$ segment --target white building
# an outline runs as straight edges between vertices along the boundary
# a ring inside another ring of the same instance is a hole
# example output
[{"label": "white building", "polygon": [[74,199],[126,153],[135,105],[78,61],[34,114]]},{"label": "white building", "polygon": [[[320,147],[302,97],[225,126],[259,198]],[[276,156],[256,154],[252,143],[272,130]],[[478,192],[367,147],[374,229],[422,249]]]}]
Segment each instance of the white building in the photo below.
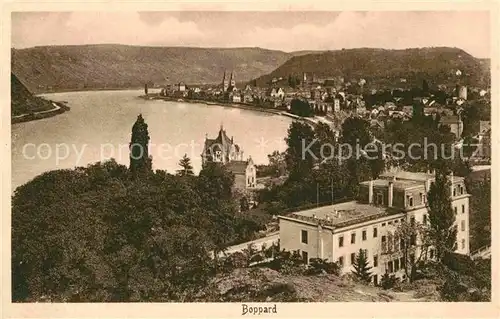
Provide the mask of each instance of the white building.
[{"label": "white building", "polygon": [[[280,232],[280,248],[289,251],[300,251],[304,259],[321,258],[340,263],[343,273],[351,272],[355,256],[361,248],[366,251],[370,265],[374,283],[378,284],[383,274],[388,273],[404,280],[403,255],[399,241],[393,235],[399,224],[405,220],[409,223],[428,223],[427,193],[435,178],[433,174],[402,172],[387,173],[377,180],[368,181],[360,183],[360,195],[358,200],[296,212],[285,216],[279,216]],[[469,255],[469,195],[465,189],[464,178],[450,176],[452,201],[458,227],[456,252]],[[419,240],[416,239],[415,254],[420,254]],[[429,258],[433,258],[434,251],[431,247],[428,252]]]}]

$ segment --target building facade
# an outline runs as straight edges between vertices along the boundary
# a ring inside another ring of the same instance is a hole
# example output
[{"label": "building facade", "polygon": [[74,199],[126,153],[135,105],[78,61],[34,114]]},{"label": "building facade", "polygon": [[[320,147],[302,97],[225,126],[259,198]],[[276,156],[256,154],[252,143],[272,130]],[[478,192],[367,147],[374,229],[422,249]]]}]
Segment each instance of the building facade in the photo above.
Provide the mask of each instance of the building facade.
[{"label": "building facade", "polygon": [[234,187],[241,190],[255,188],[257,180],[256,175],[256,167],[251,157],[245,160],[243,158],[243,150],[234,141],[233,137],[229,138],[222,124],[216,139],[211,139],[205,138],[204,148],[201,155],[202,159],[202,165],[204,165],[208,162],[215,162],[224,165],[227,170],[235,176]]},{"label": "building facade", "polygon": [[[280,232],[280,248],[289,251],[299,250],[304,260],[315,258],[327,259],[340,265],[343,273],[351,273],[353,263],[360,249],[366,252],[373,277],[374,284],[378,284],[385,272],[405,280],[404,267],[404,260],[400,242],[394,232],[402,222],[428,224],[427,192],[434,181],[434,175],[423,173],[398,172],[384,174],[380,179],[360,183],[360,194],[357,200],[298,212],[285,216],[279,216]],[[465,189],[464,178],[450,176],[452,203],[458,228],[456,253],[469,254],[469,195]],[[416,239],[414,253],[416,257],[420,254],[419,239]],[[427,252],[427,256],[432,259],[435,251],[431,247]]]}]

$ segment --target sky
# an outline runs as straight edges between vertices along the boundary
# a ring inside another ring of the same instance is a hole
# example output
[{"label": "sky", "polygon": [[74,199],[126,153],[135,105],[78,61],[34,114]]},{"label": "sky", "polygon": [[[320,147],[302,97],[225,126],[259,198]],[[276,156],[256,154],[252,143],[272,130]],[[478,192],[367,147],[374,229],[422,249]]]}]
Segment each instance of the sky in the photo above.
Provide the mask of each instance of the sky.
[{"label": "sky", "polygon": [[393,49],[445,46],[461,48],[477,58],[490,58],[490,20],[488,11],[412,11],[405,12],[385,11],[365,12],[353,11],[331,12],[324,11],[308,12],[204,12],[187,11],[178,12],[12,12],[11,42],[13,48],[23,48],[44,45],[68,45],[114,43],[134,45],[163,46],[230,47],[257,47],[280,50],[288,52],[303,50],[330,50],[365,47]]}]

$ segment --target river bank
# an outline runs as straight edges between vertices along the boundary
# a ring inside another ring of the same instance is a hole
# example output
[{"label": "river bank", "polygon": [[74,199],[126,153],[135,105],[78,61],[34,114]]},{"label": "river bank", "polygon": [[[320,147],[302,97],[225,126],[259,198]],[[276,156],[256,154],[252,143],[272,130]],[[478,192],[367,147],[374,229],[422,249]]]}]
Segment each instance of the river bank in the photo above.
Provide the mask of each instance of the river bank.
[{"label": "river bank", "polygon": [[210,101],[194,99],[187,99],[167,97],[156,95],[142,95],[138,97],[146,100],[161,100],[169,102],[177,102],[197,104],[214,105],[223,107],[236,108],[252,111],[260,112],[283,116],[291,118],[298,121],[309,124],[314,125],[320,122],[328,123],[321,118],[309,118],[298,116],[283,110],[258,107],[254,105],[246,103],[226,103],[219,101]]},{"label": "river bank", "polygon": [[60,102],[50,101],[54,107],[53,109],[25,114],[18,115],[11,118],[11,124],[14,124],[26,122],[52,117],[61,114],[70,110],[70,107],[65,104],[66,103]]}]

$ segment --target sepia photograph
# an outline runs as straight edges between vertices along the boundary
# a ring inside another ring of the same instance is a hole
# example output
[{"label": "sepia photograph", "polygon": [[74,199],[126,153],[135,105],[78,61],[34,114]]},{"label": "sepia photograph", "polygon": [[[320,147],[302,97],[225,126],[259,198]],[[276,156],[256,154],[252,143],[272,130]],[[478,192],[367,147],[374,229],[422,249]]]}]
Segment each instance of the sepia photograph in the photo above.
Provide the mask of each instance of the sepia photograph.
[{"label": "sepia photograph", "polygon": [[10,289],[12,304],[41,303],[237,303],[236,316],[271,316],[279,314],[283,303],[492,302],[492,198],[492,27],[488,10],[384,11],[245,11],[140,10],[134,11],[11,11],[10,18],[10,120],[10,166],[10,189],[3,189],[2,199],[10,200]]}]

